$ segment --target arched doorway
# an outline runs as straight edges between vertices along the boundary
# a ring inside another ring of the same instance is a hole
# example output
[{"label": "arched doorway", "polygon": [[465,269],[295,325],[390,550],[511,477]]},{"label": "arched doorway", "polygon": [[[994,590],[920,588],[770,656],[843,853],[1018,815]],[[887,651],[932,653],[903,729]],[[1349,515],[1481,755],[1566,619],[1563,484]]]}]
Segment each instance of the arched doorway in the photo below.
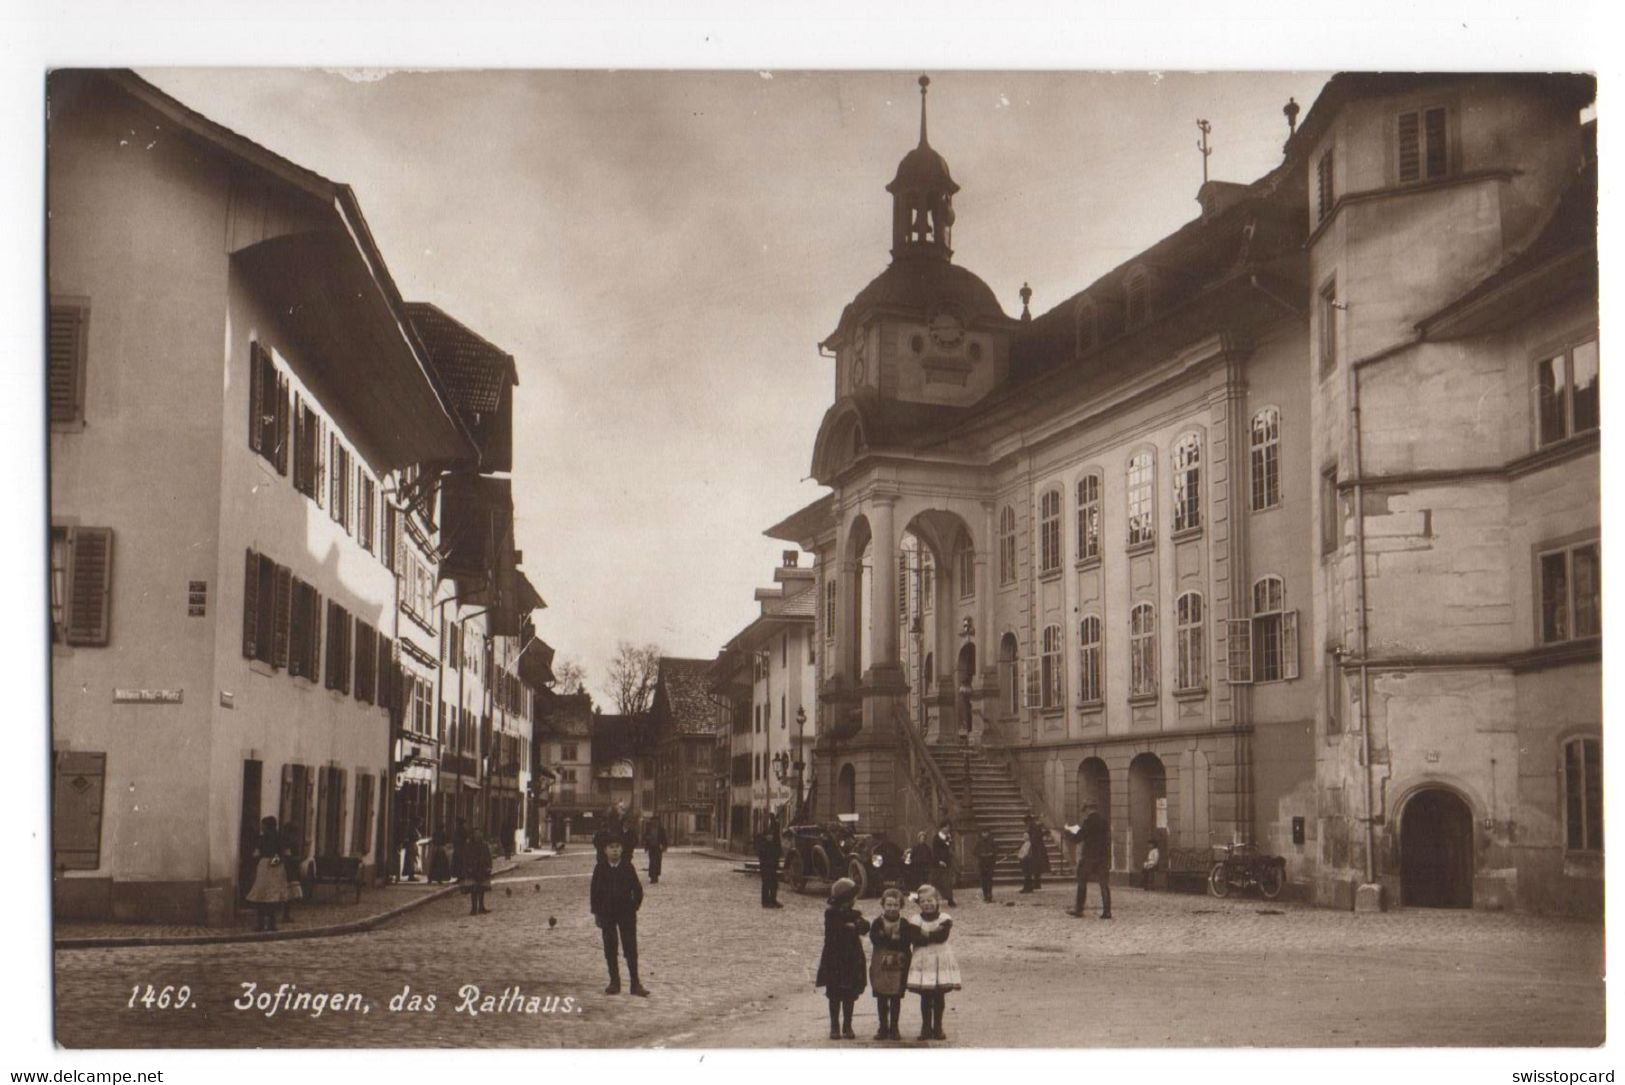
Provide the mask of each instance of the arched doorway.
[{"label": "arched doorway", "polygon": [[836,797],[836,813],[856,813],[855,782],[855,770],[853,764],[847,763],[842,766],[837,776]]},{"label": "arched doorway", "polygon": [[972,694],[976,672],[976,653],[974,641],[967,641],[960,650],[956,672],[956,702],[959,734],[968,735],[972,729]]},{"label": "arched doorway", "polygon": [[1098,809],[1100,815],[1109,825],[1111,821],[1111,789],[1109,772],[1103,760],[1091,757],[1080,763],[1077,774],[1079,813],[1086,803],[1093,803]]},{"label": "arched doorway", "polygon": [[1400,826],[1401,903],[1406,906],[1445,908],[1468,908],[1472,907],[1473,855],[1473,819],[1468,805],[1454,792],[1440,788],[1430,788],[1417,793],[1406,802]]},{"label": "arched doorway", "polygon": [[1166,818],[1166,775],[1164,765],[1156,755],[1143,752],[1130,762],[1128,777],[1128,798],[1132,852],[1130,857],[1131,869],[1138,869],[1159,826],[1159,814]]}]

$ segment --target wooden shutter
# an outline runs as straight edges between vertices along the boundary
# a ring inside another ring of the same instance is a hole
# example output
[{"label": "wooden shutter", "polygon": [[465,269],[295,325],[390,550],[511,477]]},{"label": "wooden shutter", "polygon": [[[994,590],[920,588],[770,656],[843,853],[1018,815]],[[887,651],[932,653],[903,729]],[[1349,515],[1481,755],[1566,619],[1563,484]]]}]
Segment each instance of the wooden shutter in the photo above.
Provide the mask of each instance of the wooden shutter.
[{"label": "wooden shutter", "polygon": [[1295,679],[1299,677],[1299,655],[1298,612],[1294,610],[1281,613],[1281,625],[1282,679]]},{"label": "wooden shutter", "polygon": [[68,530],[67,592],[64,611],[65,640],[69,645],[88,646],[104,646],[108,643],[111,584],[112,530],[108,528],[77,527]]},{"label": "wooden shutter", "polygon": [[1397,143],[1398,179],[1402,182],[1416,181],[1420,175],[1420,141],[1419,118],[1416,112],[1401,113],[1397,119]]},{"label": "wooden shutter", "polygon": [[289,667],[289,656],[292,596],[292,575],[288,568],[275,566],[274,583],[271,655],[270,661],[273,667],[284,668]]},{"label": "wooden shutter", "polygon": [[258,627],[258,555],[250,547],[246,552],[244,590],[242,644],[242,653],[245,658],[252,659],[257,655],[256,639]]},{"label": "wooden shutter", "polygon": [[321,416],[312,411],[310,417],[312,457],[312,495],[315,499],[318,507],[327,507],[327,482],[326,451],[327,431]]},{"label": "wooden shutter", "polygon": [[82,380],[85,345],[86,310],[79,305],[54,305],[49,306],[48,351],[48,378],[47,383],[49,418],[50,422],[72,422],[81,418],[82,396]]},{"label": "wooden shutter", "polygon": [[321,673],[323,634],[322,611],[323,597],[313,586],[307,585],[306,589],[310,619],[309,624],[308,663],[308,676],[313,683],[320,679]]},{"label": "wooden shutter", "polygon": [[327,645],[325,659],[325,674],[324,687],[331,690],[338,688],[338,674],[339,670],[335,654],[339,646],[336,634],[338,618],[338,609],[333,601],[328,600],[325,610],[325,618],[327,629]]},{"label": "wooden shutter", "polygon": [[1248,684],[1252,682],[1252,645],[1251,620],[1244,618],[1226,620],[1227,633],[1228,671],[1228,683],[1233,684]]},{"label": "wooden shutter", "polygon": [[357,857],[364,857],[369,849],[370,826],[372,820],[374,775],[369,773],[359,773],[357,777],[357,789],[353,821],[352,854]]},{"label": "wooden shutter", "polygon": [[257,453],[263,453],[262,442],[263,427],[262,416],[264,412],[263,406],[269,398],[265,386],[266,368],[262,362],[262,349],[259,342],[250,342],[248,367],[249,371],[248,442],[250,450]]},{"label": "wooden shutter", "polygon": [[93,870],[99,867],[103,807],[104,803],[106,753],[60,751],[55,756],[52,832],[53,867],[60,870]]}]

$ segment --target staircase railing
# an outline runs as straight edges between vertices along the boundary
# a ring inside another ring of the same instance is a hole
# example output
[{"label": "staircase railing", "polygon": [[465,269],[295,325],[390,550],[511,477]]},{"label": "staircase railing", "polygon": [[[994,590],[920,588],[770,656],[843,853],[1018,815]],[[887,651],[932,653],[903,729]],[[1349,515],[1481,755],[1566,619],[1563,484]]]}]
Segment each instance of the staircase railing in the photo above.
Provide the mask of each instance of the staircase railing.
[{"label": "staircase railing", "polygon": [[945,813],[953,825],[960,825],[964,818],[963,806],[953,792],[924,739],[918,732],[905,712],[898,708],[893,713],[898,732],[905,738],[903,745],[905,774],[911,790],[920,804],[925,821],[931,826]]}]

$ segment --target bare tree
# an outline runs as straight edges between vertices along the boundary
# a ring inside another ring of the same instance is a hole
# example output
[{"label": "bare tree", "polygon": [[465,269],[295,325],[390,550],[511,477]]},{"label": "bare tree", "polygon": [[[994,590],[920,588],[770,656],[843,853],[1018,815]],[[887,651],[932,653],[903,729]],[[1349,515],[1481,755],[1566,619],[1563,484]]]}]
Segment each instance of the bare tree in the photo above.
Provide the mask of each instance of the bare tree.
[{"label": "bare tree", "polygon": [[562,662],[554,668],[555,681],[552,688],[554,692],[563,695],[572,695],[582,692],[586,687],[587,674],[585,668],[579,663],[573,660]]},{"label": "bare tree", "polygon": [[659,645],[649,644],[639,647],[622,640],[609,667],[607,690],[621,714],[637,714],[647,712],[652,704],[661,652]]}]

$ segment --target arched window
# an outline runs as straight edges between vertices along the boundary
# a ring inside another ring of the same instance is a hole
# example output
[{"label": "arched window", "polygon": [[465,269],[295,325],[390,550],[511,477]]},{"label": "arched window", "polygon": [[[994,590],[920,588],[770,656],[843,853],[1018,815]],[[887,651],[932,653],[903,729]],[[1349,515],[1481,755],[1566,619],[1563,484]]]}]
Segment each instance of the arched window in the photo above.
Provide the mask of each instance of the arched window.
[{"label": "arched window", "polygon": [[1002,699],[1006,714],[1012,716],[1018,714],[1021,706],[1021,692],[1018,671],[1018,645],[1014,634],[1007,631],[1000,640],[999,657],[999,673],[1003,695]]},{"label": "arched window", "polygon": [[1040,573],[1048,573],[1059,571],[1061,563],[1061,533],[1060,529],[1062,496],[1060,489],[1049,489],[1040,496],[1040,518],[1039,525],[1040,547]]},{"label": "arched window", "polygon": [[1091,615],[1084,618],[1080,624],[1080,675],[1079,698],[1081,704],[1088,705],[1099,703],[1103,698],[1101,682],[1101,622],[1098,616]]},{"label": "arched window", "polygon": [[1040,661],[1041,704],[1044,709],[1058,708],[1062,705],[1063,689],[1062,638],[1060,625],[1050,625],[1043,628],[1041,641],[1042,649]]},{"label": "arched window", "polygon": [[1148,603],[1141,603],[1132,609],[1130,618],[1131,678],[1130,696],[1148,695],[1157,693],[1157,662],[1154,607]]},{"label": "arched window", "polygon": [[962,531],[956,551],[956,575],[959,599],[973,599],[975,592],[975,575],[974,548],[969,536]]},{"label": "arched window", "polygon": [[1603,850],[1602,764],[1599,739],[1592,737],[1570,739],[1563,746],[1563,784],[1565,843],[1567,850],[1599,852]]},{"label": "arched window", "polygon": [[1201,444],[1199,435],[1193,432],[1182,435],[1175,444],[1172,455],[1173,497],[1173,530],[1177,532],[1199,527],[1201,522]]},{"label": "arched window", "polygon": [[1000,553],[1000,581],[1002,585],[1014,584],[1017,574],[1016,523],[1016,517],[1013,507],[1006,505],[1001,509],[999,525]]},{"label": "arched window", "polygon": [[1127,502],[1128,546],[1152,542],[1154,538],[1154,458],[1151,451],[1147,450],[1135,454],[1128,462],[1127,475]]},{"label": "arched window", "polygon": [[1279,431],[1280,427],[1279,411],[1272,406],[1258,411],[1253,418],[1251,428],[1251,510],[1259,511],[1280,505]]},{"label": "arched window", "polygon": [[1253,678],[1255,682],[1275,681],[1286,677],[1285,659],[1286,655],[1284,581],[1278,576],[1266,576],[1255,582],[1253,589],[1252,639],[1253,643]]},{"label": "arched window", "polygon": [[1206,673],[1205,668],[1203,599],[1200,593],[1190,592],[1179,596],[1176,602],[1177,688],[1181,690],[1201,689],[1205,684]]},{"label": "arched window", "polygon": [[1099,475],[1091,473],[1079,479],[1076,486],[1077,508],[1077,532],[1076,555],[1078,561],[1097,559],[1100,553],[1101,521],[1101,480]]}]

